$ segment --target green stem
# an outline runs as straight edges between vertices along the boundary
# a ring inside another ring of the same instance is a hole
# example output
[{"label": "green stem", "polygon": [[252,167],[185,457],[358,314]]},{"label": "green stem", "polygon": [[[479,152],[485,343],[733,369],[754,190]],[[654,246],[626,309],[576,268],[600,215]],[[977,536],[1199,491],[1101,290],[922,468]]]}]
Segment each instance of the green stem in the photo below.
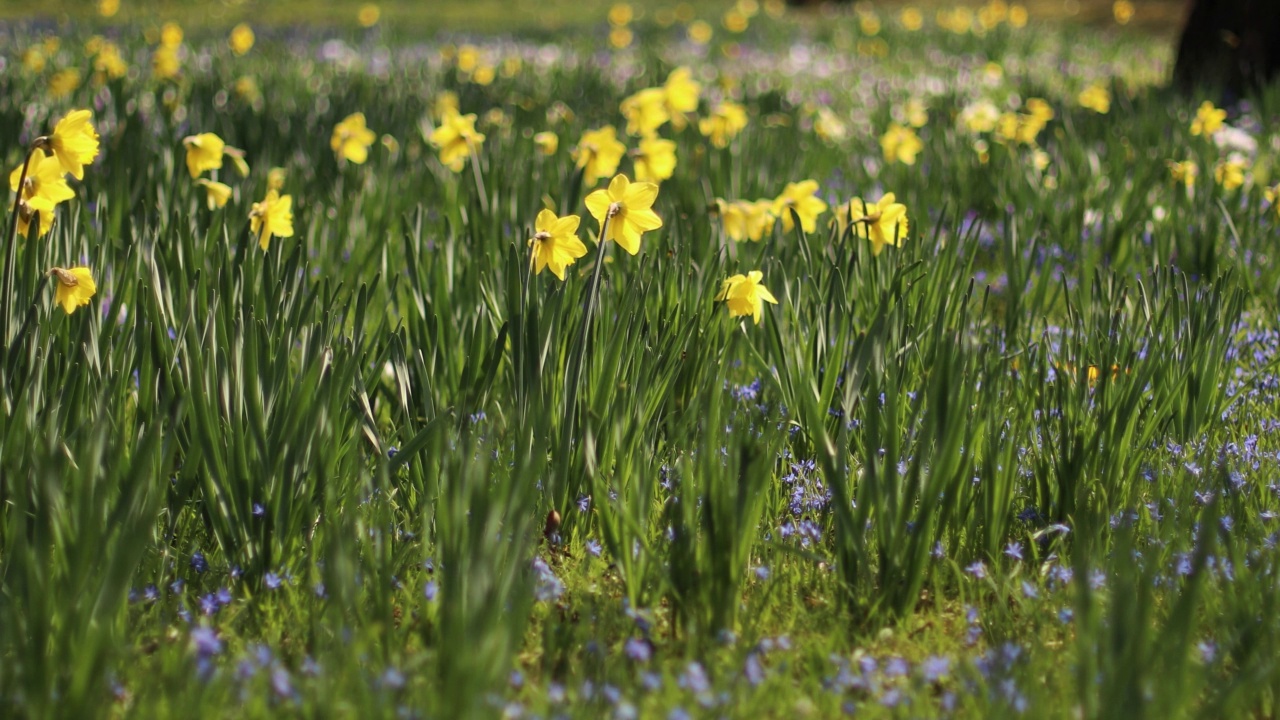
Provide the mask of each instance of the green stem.
[{"label": "green stem", "polygon": [[567,507],[570,499],[563,494],[567,489],[567,482],[577,409],[582,367],[597,305],[602,274],[606,253],[606,244],[611,216],[606,214],[601,226],[598,245],[599,251],[588,294],[576,347],[577,351],[571,358],[566,380],[566,399],[558,461],[559,468],[558,485],[551,494],[560,507]]},{"label": "green stem", "polygon": [[28,173],[30,162],[36,150],[44,146],[45,138],[41,137],[36,140],[26,154],[14,199],[7,238],[7,244],[3,274],[3,286],[0,290],[0,339],[6,352],[10,341],[10,323],[13,304],[13,267],[15,263],[17,226],[23,189]]},{"label": "green stem", "polygon": [[489,199],[486,192],[479,165],[479,158],[474,145],[468,141],[468,147],[472,162],[473,175],[481,203],[481,207],[486,216],[490,215],[489,203]]}]

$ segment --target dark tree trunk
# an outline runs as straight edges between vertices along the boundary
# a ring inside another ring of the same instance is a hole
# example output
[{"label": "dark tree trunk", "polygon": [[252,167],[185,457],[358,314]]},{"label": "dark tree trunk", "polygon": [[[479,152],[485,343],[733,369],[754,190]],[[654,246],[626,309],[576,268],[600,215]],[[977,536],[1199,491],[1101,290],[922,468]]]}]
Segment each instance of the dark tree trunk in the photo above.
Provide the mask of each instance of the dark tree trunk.
[{"label": "dark tree trunk", "polygon": [[1202,87],[1220,87],[1235,95],[1266,84],[1280,74],[1280,4],[1275,0],[1188,0],[1187,20],[1179,43],[1173,82],[1185,92]]}]

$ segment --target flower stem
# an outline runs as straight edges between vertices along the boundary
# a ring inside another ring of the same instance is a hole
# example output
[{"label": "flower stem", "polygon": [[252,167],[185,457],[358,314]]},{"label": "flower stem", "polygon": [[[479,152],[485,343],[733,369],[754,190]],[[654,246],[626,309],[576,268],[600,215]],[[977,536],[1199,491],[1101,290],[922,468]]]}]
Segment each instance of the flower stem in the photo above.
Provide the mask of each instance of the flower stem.
[{"label": "flower stem", "polygon": [[552,496],[558,507],[567,507],[570,498],[566,495],[569,464],[577,414],[582,371],[599,296],[603,267],[605,263],[607,238],[611,215],[606,214],[601,226],[598,245],[599,251],[588,292],[575,352],[570,358],[568,371],[565,377],[565,387],[566,397],[558,460],[559,470],[557,487],[553,489]]},{"label": "flower stem", "polygon": [[6,354],[10,340],[10,324],[13,302],[13,268],[15,264],[17,225],[22,195],[31,160],[36,150],[44,146],[43,136],[34,142],[26,155],[15,194],[7,236],[7,243],[3,273],[3,286],[0,290],[0,341]]},{"label": "flower stem", "polygon": [[473,171],[473,175],[481,203],[481,207],[486,216],[489,215],[489,199],[486,192],[481,173],[479,163],[479,157],[473,144],[469,142],[467,142],[471,158],[471,166]]}]

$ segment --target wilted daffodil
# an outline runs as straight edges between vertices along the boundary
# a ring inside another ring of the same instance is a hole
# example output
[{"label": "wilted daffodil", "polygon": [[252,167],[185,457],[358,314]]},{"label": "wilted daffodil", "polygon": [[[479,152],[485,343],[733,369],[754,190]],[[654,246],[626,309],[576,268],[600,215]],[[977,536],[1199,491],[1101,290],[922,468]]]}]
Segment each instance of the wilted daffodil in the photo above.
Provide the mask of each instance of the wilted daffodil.
[{"label": "wilted daffodil", "polygon": [[27,236],[31,218],[38,213],[40,218],[38,234],[42,236],[48,233],[53,223],[55,205],[75,197],[75,193],[66,183],[62,166],[58,160],[37,149],[33,151],[25,180],[21,179],[23,166],[16,167],[10,175],[11,190],[19,193],[17,222],[19,234]]},{"label": "wilted daffodil", "polygon": [[1190,127],[1191,134],[1195,136],[1209,136],[1214,134],[1222,127],[1226,117],[1226,111],[1215,107],[1212,102],[1206,100],[1199,107]]},{"label": "wilted daffodil", "polygon": [[251,230],[258,236],[261,249],[267,251],[272,236],[291,237],[294,232],[291,207],[292,199],[290,195],[281,196],[272,188],[261,202],[254,203],[250,212]]},{"label": "wilted daffodil", "polygon": [[193,179],[197,178],[204,172],[222,168],[225,143],[219,136],[213,133],[203,133],[184,138],[183,143],[186,148],[186,163],[190,174]]},{"label": "wilted daffodil", "polygon": [[357,112],[346,117],[335,127],[331,139],[331,147],[340,160],[344,160],[356,164],[362,164],[366,161],[368,154],[368,149],[376,139],[376,134],[366,127],[366,122],[364,114]]},{"label": "wilted daffodil", "polygon": [[734,102],[726,100],[720,103],[712,112],[710,116],[699,121],[699,129],[702,135],[709,138],[714,146],[720,148],[727,147],[731,139],[747,126],[747,115],[744,107]]},{"label": "wilted daffodil", "polygon": [[886,163],[901,162],[907,165],[914,165],[918,154],[923,150],[923,144],[913,129],[902,126],[897,123],[891,123],[881,140],[882,149]]},{"label": "wilted daffodil", "polygon": [[472,151],[484,141],[485,136],[475,130],[474,124],[476,119],[476,114],[461,115],[455,110],[445,108],[440,124],[431,134],[430,140],[438,149],[441,162],[455,172],[460,172]]},{"label": "wilted daffodil", "polygon": [[608,125],[601,128],[584,133],[572,155],[578,168],[584,169],[584,183],[593,184],[599,179],[613,174],[626,150],[625,145],[617,139],[615,127]]},{"label": "wilted daffodil", "polygon": [[631,153],[636,179],[640,181],[661,182],[671,177],[677,164],[675,151],[677,146],[673,141],[655,137],[646,137],[640,141],[638,148]]},{"label": "wilted daffodil", "polygon": [[205,188],[207,205],[210,210],[223,207],[226,205],[232,194],[232,188],[225,184],[203,178],[199,178],[197,183]]},{"label": "wilted daffodil", "polygon": [[49,149],[58,160],[64,170],[77,179],[83,179],[83,166],[91,163],[97,158],[99,147],[99,137],[91,123],[92,113],[88,110],[76,110],[69,113],[56,124],[53,133],[37,141],[37,146]]},{"label": "wilted daffodil", "polygon": [[572,215],[560,218],[548,209],[542,209],[535,220],[535,234],[528,242],[532,250],[531,263],[536,275],[549,267],[552,273],[562,282],[565,278],[565,269],[587,253],[587,248],[576,234],[580,223],[580,216]]},{"label": "wilted daffodil", "polygon": [[888,193],[876,203],[868,203],[863,200],[856,198],[838,208],[836,220],[841,237],[852,224],[854,235],[859,237],[869,239],[872,244],[873,256],[878,256],[886,245],[898,246],[907,235],[909,226],[905,205],[896,202],[895,193]]},{"label": "wilted daffodil", "polygon": [[771,210],[773,215],[782,219],[784,231],[791,232],[794,228],[794,222],[791,215],[791,209],[799,216],[802,228],[808,234],[816,231],[816,217],[825,212],[828,206],[824,201],[815,196],[818,190],[818,183],[813,180],[806,180],[798,183],[789,183],[781,194],[773,202]]},{"label": "wilted daffodil", "polygon": [[[658,186],[650,182],[632,182],[624,175],[616,175],[606,189],[598,189],[585,198],[585,205],[607,234],[600,238],[600,243],[612,239],[631,255],[639,253],[641,233],[662,227],[663,222],[651,208],[658,194]],[[607,220],[607,231],[604,230]]]},{"label": "wilted daffodil", "polygon": [[646,88],[624,99],[620,106],[621,113],[627,120],[626,133],[635,136],[646,136],[655,132],[670,119],[667,107],[667,94],[663,88]]},{"label": "wilted daffodil", "polygon": [[777,305],[777,299],[761,284],[762,276],[761,271],[751,271],[747,275],[737,274],[723,281],[715,300],[725,302],[731,317],[751,316],[757,326],[761,321],[764,301]]},{"label": "wilted daffodil", "polygon": [[55,267],[48,270],[47,275],[54,278],[56,287],[55,302],[61,306],[68,315],[74,312],[77,308],[88,304],[96,291],[96,284],[88,267],[75,267],[68,269]]}]

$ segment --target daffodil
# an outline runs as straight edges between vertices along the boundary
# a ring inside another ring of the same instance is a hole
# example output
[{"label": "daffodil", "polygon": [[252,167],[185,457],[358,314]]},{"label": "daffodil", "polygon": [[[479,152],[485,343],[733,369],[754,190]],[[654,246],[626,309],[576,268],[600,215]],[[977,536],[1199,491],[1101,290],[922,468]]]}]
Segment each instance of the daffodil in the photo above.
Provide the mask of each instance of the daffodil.
[{"label": "daffodil", "polygon": [[1204,101],[1197,110],[1196,115],[1191,124],[1190,131],[1193,136],[1209,136],[1214,134],[1222,127],[1226,117],[1226,111],[1215,107],[1211,101]]},{"label": "daffodil", "polygon": [[1100,114],[1106,114],[1110,111],[1111,95],[1108,89],[1104,86],[1100,84],[1093,84],[1084,90],[1078,95],[1077,100],[1081,106],[1094,111]]},{"label": "daffodil", "polygon": [[366,127],[366,122],[364,114],[358,112],[348,116],[335,127],[331,139],[331,147],[340,159],[356,164],[362,164],[366,161],[368,154],[368,149],[376,139],[376,134]]},{"label": "daffodil", "polygon": [[75,267],[68,269],[53,267],[46,273],[55,279],[55,302],[63,307],[64,311],[69,315],[79,307],[89,304],[90,300],[96,292],[96,284],[88,267]]},{"label": "daffodil", "polygon": [[813,125],[814,132],[824,141],[836,143],[845,139],[848,133],[846,124],[834,113],[829,108],[823,107],[818,109]]},{"label": "daffodil", "polygon": [[856,198],[838,208],[836,221],[841,237],[851,225],[858,237],[869,239],[872,244],[873,256],[878,256],[886,245],[899,246],[900,242],[906,238],[909,228],[905,205],[897,202],[894,193],[888,193],[876,203],[870,203]]},{"label": "daffodil", "polygon": [[128,65],[122,56],[117,45],[110,42],[103,42],[98,49],[95,56],[93,65],[99,82],[124,78],[128,72]]},{"label": "daffodil", "polygon": [[238,174],[243,178],[248,176],[250,172],[250,168],[245,158],[245,151],[229,146],[224,146],[224,155],[231,158],[232,162],[236,169]]},{"label": "daffodil", "polygon": [[203,178],[199,178],[196,182],[205,188],[206,192],[206,200],[209,210],[224,207],[232,195],[232,188],[225,184]]},{"label": "daffodil", "polygon": [[765,235],[771,233],[775,224],[777,216],[772,211],[773,201],[765,199],[760,199],[753,202],[749,201],[740,201],[739,205],[743,212],[747,239],[753,241],[761,241]]},{"label": "daffodil", "polygon": [[715,300],[725,302],[731,317],[751,316],[757,326],[761,321],[764,301],[776,305],[778,301],[761,282],[763,276],[760,271],[751,271],[747,275],[737,274],[723,281]]},{"label": "daffodil", "polygon": [[197,178],[204,172],[222,168],[225,143],[219,136],[213,133],[203,133],[184,138],[183,143],[186,148],[186,163],[190,174],[193,179]]},{"label": "daffodil", "polygon": [[709,138],[714,146],[720,148],[727,147],[731,139],[747,126],[747,115],[744,107],[734,102],[726,100],[722,102],[714,109],[709,117],[704,118],[699,121],[699,129],[702,135]]},{"label": "daffodil", "polygon": [[825,212],[828,206],[824,201],[816,197],[818,183],[813,180],[805,180],[798,183],[789,183],[781,194],[773,202],[771,210],[773,215],[782,219],[784,232],[791,232],[794,228],[791,210],[799,216],[802,228],[807,233],[815,233],[817,216]]},{"label": "daffodil", "polygon": [[1050,121],[1056,116],[1055,112],[1048,102],[1041,98],[1033,97],[1026,101],[1024,108],[1028,114],[1040,121],[1042,127]]},{"label": "daffodil", "polygon": [[1245,175],[1248,165],[1244,158],[1234,153],[1229,157],[1216,163],[1214,170],[1215,181],[1226,190],[1233,190],[1242,186],[1246,179]]},{"label": "daffodil", "polygon": [[620,106],[620,111],[627,120],[626,133],[635,136],[646,136],[655,132],[671,118],[667,110],[667,94],[663,88],[646,88],[624,99]]},{"label": "daffodil", "polygon": [[559,139],[555,132],[547,131],[543,131],[534,135],[533,140],[535,145],[543,155],[548,156],[554,155],[557,151],[559,146]]},{"label": "daffodil", "polygon": [[294,234],[292,210],[291,212],[292,199],[290,195],[281,196],[272,188],[261,202],[254,203],[250,213],[251,231],[258,236],[261,249],[267,251],[271,236],[290,237]]},{"label": "daffodil", "polygon": [[1169,169],[1171,178],[1174,182],[1183,184],[1189,193],[1193,188],[1198,174],[1198,165],[1194,160],[1178,161],[1169,160],[1165,162]]},{"label": "daffodil", "polygon": [[964,107],[957,117],[958,123],[971,133],[976,134],[986,133],[995,130],[1002,114],[995,104],[988,100],[979,100]]},{"label": "daffodil", "polygon": [[615,127],[608,125],[601,128],[584,133],[572,155],[578,168],[584,169],[584,183],[593,184],[599,179],[613,174],[626,150],[625,145],[617,139]]},{"label": "daffodil", "polygon": [[287,176],[286,169],[279,167],[272,167],[268,173],[267,184],[268,190],[279,190],[283,188]]},{"label": "daffodil", "polygon": [[587,208],[599,223],[605,235],[600,238],[600,243],[611,239],[632,255],[638,254],[642,233],[659,228],[663,223],[661,219],[651,208],[658,194],[658,186],[650,182],[630,182],[626,176],[619,174],[613,178],[607,189],[598,189],[584,198]]},{"label": "daffodil", "polygon": [[665,139],[653,137],[646,137],[640,141],[638,148],[632,152],[632,159],[637,181],[661,182],[671,177],[677,164],[675,142]]},{"label": "daffodil", "polygon": [[886,163],[901,162],[907,165],[915,165],[916,157],[923,149],[923,144],[913,129],[901,126],[897,123],[891,123],[885,134],[881,138],[881,144]]},{"label": "daffodil", "polygon": [[466,160],[471,154],[485,139],[484,135],[476,131],[474,125],[476,118],[475,114],[460,115],[457,111],[446,108],[439,126],[431,133],[430,140],[438,149],[441,162],[455,172],[461,172]]},{"label": "daffodil", "polygon": [[370,28],[379,22],[380,16],[380,9],[378,5],[373,3],[365,3],[359,9],[357,15],[357,20],[360,25],[365,28]]},{"label": "daffodil", "polygon": [[587,253],[587,248],[576,234],[580,223],[580,216],[572,215],[561,218],[549,210],[543,208],[535,219],[535,235],[528,242],[532,249],[531,264],[536,275],[548,268],[562,282],[565,278],[565,269]]},{"label": "daffodil", "polygon": [[229,36],[228,43],[230,48],[235,55],[242,56],[249,52],[255,42],[255,35],[253,30],[248,24],[240,23],[233,28]]},{"label": "daffodil", "polygon": [[38,235],[42,236],[48,233],[52,226],[56,205],[74,197],[75,193],[66,183],[63,169],[57,158],[45,155],[42,150],[33,150],[25,180],[21,179],[23,166],[16,167],[10,175],[11,190],[19,192],[17,222],[18,232],[24,237],[29,234],[30,220],[38,214],[39,220]]},{"label": "daffodil", "polygon": [[746,231],[746,219],[744,210],[739,203],[726,201],[717,197],[715,201],[726,237],[736,242],[745,240],[747,236]]},{"label": "daffodil", "polygon": [[686,113],[695,113],[698,109],[701,86],[692,79],[692,71],[686,67],[678,67],[671,72],[664,84],[663,89],[665,93],[667,111],[671,118],[673,126],[678,130],[683,129],[687,123],[686,118]]},{"label": "daffodil", "polygon": [[161,80],[167,80],[176,78],[180,72],[181,64],[176,48],[165,46],[157,47],[152,58],[152,71],[155,78]]},{"label": "daffodil", "polygon": [[83,166],[91,163],[96,159],[99,149],[99,137],[91,123],[92,113],[88,110],[76,110],[69,113],[56,124],[53,132],[39,144],[49,149],[58,160],[64,170],[77,179],[83,179]]},{"label": "daffodil", "polygon": [[49,79],[49,92],[52,98],[65,98],[75,91],[81,85],[81,75],[79,70],[75,68],[67,68],[56,73]]}]

